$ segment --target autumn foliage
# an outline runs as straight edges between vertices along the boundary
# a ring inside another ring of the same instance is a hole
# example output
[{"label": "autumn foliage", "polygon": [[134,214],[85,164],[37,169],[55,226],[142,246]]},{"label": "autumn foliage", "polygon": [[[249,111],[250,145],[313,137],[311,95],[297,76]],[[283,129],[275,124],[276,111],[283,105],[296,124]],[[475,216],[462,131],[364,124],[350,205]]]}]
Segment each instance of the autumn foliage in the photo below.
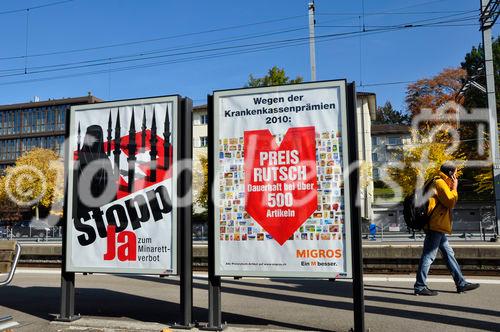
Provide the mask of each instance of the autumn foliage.
[{"label": "autumn foliage", "polygon": [[26,153],[18,158],[14,166],[7,168],[4,176],[0,177],[0,200],[5,207],[11,206],[37,209],[40,207],[49,208],[56,203],[60,203],[63,197],[64,181],[64,171],[62,162],[58,155],[53,151],[48,149],[36,148]]},{"label": "autumn foliage", "polygon": [[409,112],[413,115],[419,114],[421,110],[425,108],[435,110],[450,101],[454,101],[463,84],[467,74],[465,70],[461,68],[447,68],[437,75],[431,78],[425,78],[408,85],[405,99]]},{"label": "autumn foliage", "polygon": [[201,168],[201,172],[196,179],[200,187],[200,190],[196,199],[196,203],[202,208],[207,209],[208,207],[208,189],[209,191],[208,184],[208,157],[205,155],[201,155],[199,159]]},{"label": "autumn foliage", "polygon": [[[440,166],[447,161],[451,160],[460,161],[465,161],[466,156],[459,151],[452,151],[451,146],[451,138],[445,127],[442,127],[435,136],[434,140],[430,141],[424,137],[414,144],[406,147],[400,147],[403,157],[400,164],[396,166],[391,166],[387,168],[387,175],[401,187],[404,196],[410,194],[416,187],[419,179],[426,181],[439,173]],[[459,176],[464,164],[459,164]]]}]

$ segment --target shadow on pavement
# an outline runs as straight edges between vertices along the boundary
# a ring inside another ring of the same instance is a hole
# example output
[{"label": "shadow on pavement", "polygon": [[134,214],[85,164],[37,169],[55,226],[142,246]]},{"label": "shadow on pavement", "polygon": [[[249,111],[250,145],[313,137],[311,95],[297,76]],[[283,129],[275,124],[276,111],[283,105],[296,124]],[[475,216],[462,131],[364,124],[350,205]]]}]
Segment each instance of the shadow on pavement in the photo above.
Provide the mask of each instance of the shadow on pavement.
[{"label": "shadow on pavement", "polygon": [[[413,289],[411,293],[409,292],[398,291],[390,289],[387,290],[368,287],[364,287],[365,291],[379,292],[389,294],[397,294],[402,295],[413,296]],[[365,297],[366,299],[366,296]]]},{"label": "shadow on pavement", "polygon": [[378,288],[391,289],[406,290],[410,291],[404,294],[413,294],[414,288],[412,287],[406,287],[388,286],[374,285],[366,284],[366,283],[364,284],[365,288],[368,287]]},{"label": "shadow on pavement", "polygon": [[[465,312],[498,317],[500,312],[492,310],[430,302],[425,302],[388,297],[365,295],[365,312],[378,315],[406,318],[468,328],[484,329],[494,331],[500,331],[500,324],[493,322],[459,316]],[[352,283],[341,281],[331,282],[324,280],[305,280],[275,279],[279,284],[274,285],[243,281],[222,279],[222,293],[287,302],[292,302],[335,309],[353,311],[352,303],[340,301],[334,301],[288,294],[270,292],[266,290],[279,290],[303,292],[312,295],[322,295],[342,297],[352,299]],[[415,309],[383,307],[367,304],[367,301],[385,302],[391,304],[396,303],[415,307]],[[125,276],[125,277],[141,279],[179,285],[179,281],[170,279],[144,276]],[[456,311],[457,315],[447,314],[422,312],[421,308],[429,307]],[[195,277],[194,288],[207,289],[206,278]],[[228,284],[255,288],[249,289],[245,288],[227,287]],[[388,287],[398,289],[414,289],[402,287]],[[413,297],[412,293],[398,292]],[[291,286],[285,286],[281,283],[290,283]],[[227,318],[227,322],[234,323],[231,319]],[[264,287],[264,291],[256,289]],[[375,286],[382,288],[384,286]]]},{"label": "shadow on pavement", "polygon": [[[178,303],[154,299],[105,289],[89,288],[77,288],[75,296],[75,313],[99,318],[120,318],[124,317],[140,321],[168,324],[180,321],[179,313],[180,307]],[[18,311],[50,321],[59,309],[60,289],[53,287],[23,287],[11,286],[0,289],[0,305]],[[233,324],[237,324],[257,326],[276,326],[293,329],[311,330],[311,327],[286,322],[263,319],[255,317],[223,312],[222,319]],[[205,322],[208,316],[208,310],[200,307],[193,307],[193,321]],[[314,331],[325,331],[315,327]]]},{"label": "shadow on pavement", "polygon": [[[430,307],[440,309],[449,310],[453,310],[459,312],[464,312],[482,315],[487,315],[495,317],[500,317],[500,311],[491,310],[479,308],[475,308],[470,306],[467,307],[433,302],[423,302],[419,301],[402,299],[398,298],[390,298],[390,302],[393,303],[405,305],[410,305],[418,307]],[[369,295],[364,298],[370,301],[376,301],[380,302],[389,300],[387,297],[373,296]],[[496,325],[500,328],[500,323]]]}]

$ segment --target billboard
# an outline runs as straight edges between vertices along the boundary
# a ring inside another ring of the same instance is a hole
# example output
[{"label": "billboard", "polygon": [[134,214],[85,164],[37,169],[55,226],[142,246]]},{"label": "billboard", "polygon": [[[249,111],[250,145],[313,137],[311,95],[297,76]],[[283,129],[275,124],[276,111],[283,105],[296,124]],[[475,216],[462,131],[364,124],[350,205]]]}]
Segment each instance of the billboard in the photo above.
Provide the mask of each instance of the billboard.
[{"label": "billboard", "polygon": [[108,272],[131,273],[175,274],[177,267],[176,250],[177,246],[176,199],[176,165],[178,149],[178,111],[180,97],[168,96],[84,105],[71,107],[66,164],[68,175],[66,213],[66,259],[65,264],[67,272]]},{"label": "billboard", "polygon": [[350,222],[349,181],[347,148],[346,81],[340,80],[303,84],[233,90],[215,91],[213,99],[213,173],[214,227],[215,275],[220,276],[310,277],[329,278],[351,277]]}]

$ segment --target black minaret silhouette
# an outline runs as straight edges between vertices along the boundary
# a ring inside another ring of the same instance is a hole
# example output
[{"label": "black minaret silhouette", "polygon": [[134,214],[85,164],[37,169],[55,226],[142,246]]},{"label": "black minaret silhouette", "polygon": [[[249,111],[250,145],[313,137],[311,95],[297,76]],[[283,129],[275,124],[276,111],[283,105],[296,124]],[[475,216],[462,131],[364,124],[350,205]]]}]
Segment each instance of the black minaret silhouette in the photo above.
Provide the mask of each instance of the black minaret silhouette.
[{"label": "black minaret silhouette", "polygon": [[135,119],[134,114],[134,107],[132,110],[131,122],[129,132],[128,155],[128,191],[130,194],[133,190],[133,186],[135,178],[135,172],[136,150],[137,147],[136,140]]},{"label": "black minaret silhouette", "polygon": [[80,122],[78,123],[77,138],[77,154],[78,160],[80,160],[80,156],[81,142],[81,131]]},{"label": "black minaret silhouette", "polygon": [[146,116],[145,107],[143,113],[142,125],[141,130],[142,128],[141,139],[141,152],[144,152],[146,148],[146,128],[147,130],[146,123]]},{"label": "black minaret silhouette", "polygon": [[115,175],[116,179],[119,179],[120,171],[120,164],[121,144],[120,129],[121,131],[120,122],[120,116],[119,109],[118,109],[116,122],[115,127],[114,151],[114,163]]},{"label": "black minaret silhouette", "polygon": [[107,138],[107,155],[110,156],[111,152],[112,131],[112,124],[111,111],[110,109],[109,115],[107,133],[108,133]]},{"label": "black minaret silhouette", "polygon": [[157,155],[157,130],[156,123],[155,110],[153,107],[153,113],[151,130],[150,145],[151,146],[150,153],[151,160],[150,165],[150,182],[156,182],[156,177],[157,159],[156,161]]},{"label": "black minaret silhouette", "polygon": [[163,132],[164,140],[164,145],[163,143],[164,151],[164,166],[165,170],[168,170],[170,166],[170,134],[171,136],[170,129],[170,123],[169,116],[168,107],[167,105],[166,111],[164,125],[164,134]]}]

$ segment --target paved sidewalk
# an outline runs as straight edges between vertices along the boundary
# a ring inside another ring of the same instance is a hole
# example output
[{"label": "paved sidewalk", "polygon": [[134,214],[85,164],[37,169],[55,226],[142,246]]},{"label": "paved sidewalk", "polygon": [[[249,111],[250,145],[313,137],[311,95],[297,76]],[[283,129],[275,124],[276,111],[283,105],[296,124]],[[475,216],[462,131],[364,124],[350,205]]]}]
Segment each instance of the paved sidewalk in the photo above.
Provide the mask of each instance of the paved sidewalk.
[{"label": "paved sidewalk", "polygon": [[[65,323],[53,322],[47,327],[52,331],[59,331],[57,332],[78,330],[81,331],[104,331],[109,332],[113,331],[142,332],[158,332],[183,331],[168,326],[164,324],[143,322],[132,321],[124,319],[120,320],[113,319],[93,318],[88,318],[84,317],[77,321],[70,323]],[[241,332],[245,331],[256,332],[260,331],[271,332],[275,332],[290,331],[290,329],[279,329],[260,327],[238,327],[226,326],[224,331],[229,332]],[[195,327],[189,331],[195,332],[204,331]],[[297,331],[308,331],[306,330],[294,330]]]},{"label": "paved sidewalk", "polygon": [[[141,331],[160,331],[179,319],[179,282],[177,277],[161,278],[155,276],[93,275],[77,275],[76,312],[83,316],[82,320],[64,325],[50,322],[59,309],[59,293],[60,277],[58,269],[19,269],[11,286],[0,288],[0,316],[10,314],[22,325],[14,331],[138,331],[137,325]],[[223,321],[228,321],[230,331],[276,331],[289,329],[315,331],[347,331],[353,326],[352,301],[352,282],[340,281],[285,279],[263,279],[245,278],[241,280],[223,279],[222,288]],[[441,293],[436,297],[419,297],[412,295],[413,275],[365,275],[366,325],[372,331],[478,331],[483,330],[500,331],[500,277],[470,277],[482,284],[478,290],[464,294],[456,294],[451,278],[447,276],[431,276],[430,286]],[[195,322],[204,323],[207,319],[207,275],[197,274],[194,279],[194,302],[193,315]],[[142,322],[157,322],[151,325]]]}]

